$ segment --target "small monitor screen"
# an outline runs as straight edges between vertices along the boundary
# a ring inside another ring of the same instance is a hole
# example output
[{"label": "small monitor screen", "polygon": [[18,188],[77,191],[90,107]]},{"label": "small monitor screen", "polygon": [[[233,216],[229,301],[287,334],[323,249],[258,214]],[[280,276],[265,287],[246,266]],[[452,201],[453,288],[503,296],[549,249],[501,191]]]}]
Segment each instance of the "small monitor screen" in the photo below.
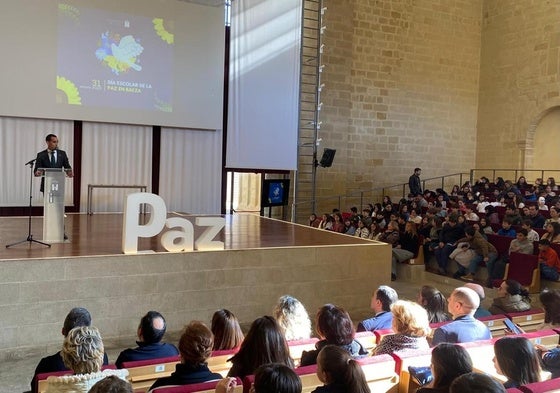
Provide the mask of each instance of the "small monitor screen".
[{"label": "small monitor screen", "polygon": [[289,179],[265,179],[263,182],[261,202],[261,207],[283,206],[288,204],[289,192]]}]

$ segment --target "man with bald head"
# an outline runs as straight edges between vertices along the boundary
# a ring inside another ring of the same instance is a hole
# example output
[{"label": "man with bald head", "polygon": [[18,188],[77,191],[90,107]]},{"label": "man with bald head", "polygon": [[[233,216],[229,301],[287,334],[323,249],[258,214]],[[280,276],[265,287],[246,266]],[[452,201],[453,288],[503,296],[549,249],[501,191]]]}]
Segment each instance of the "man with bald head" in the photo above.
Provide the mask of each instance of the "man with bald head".
[{"label": "man with bald head", "polygon": [[155,359],[179,355],[178,349],[174,345],[167,343],[162,343],[161,341],[166,331],[166,323],[164,318],[158,311],[150,311],[143,316],[138,327],[137,334],[139,340],[137,341],[138,347],[126,349],[120,353],[115,363],[118,368],[122,368],[124,362]]},{"label": "man with bald head", "polygon": [[432,346],[435,346],[442,342],[455,343],[461,343],[489,339],[491,338],[491,333],[486,325],[474,318],[474,314],[479,306],[480,302],[479,295],[472,289],[465,287],[459,287],[454,290],[448,300],[448,312],[453,316],[453,321],[436,329],[432,341]]}]

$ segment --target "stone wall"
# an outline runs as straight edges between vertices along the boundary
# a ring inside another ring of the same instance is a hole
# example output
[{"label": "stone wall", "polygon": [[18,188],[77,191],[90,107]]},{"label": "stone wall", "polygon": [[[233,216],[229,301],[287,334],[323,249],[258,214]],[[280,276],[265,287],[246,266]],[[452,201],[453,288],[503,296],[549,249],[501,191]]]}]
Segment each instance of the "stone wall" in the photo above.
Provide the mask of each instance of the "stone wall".
[{"label": "stone wall", "polygon": [[[483,9],[479,109],[477,150],[477,167],[516,168],[542,169],[533,167],[533,155],[538,153],[533,150],[534,131],[540,120],[555,107],[560,105],[559,89],[560,1],[521,0],[485,0]],[[535,179],[536,175],[528,175],[529,182]]]},{"label": "stone wall", "polygon": [[317,195],[342,194],[406,181],[415,166],[422,167],[424,179],[467,170],[475,166],[476,131],[478,102],[482,0],[427,0],[423,1],[401,0],[325,0],[325,36],[323,81],[325,85],[321,98],[324,104],[321,113],[322,126],[319,137],[323,139],[321,147],[337,148],[337,153],[333,167],[329,169],[319,168]]}]

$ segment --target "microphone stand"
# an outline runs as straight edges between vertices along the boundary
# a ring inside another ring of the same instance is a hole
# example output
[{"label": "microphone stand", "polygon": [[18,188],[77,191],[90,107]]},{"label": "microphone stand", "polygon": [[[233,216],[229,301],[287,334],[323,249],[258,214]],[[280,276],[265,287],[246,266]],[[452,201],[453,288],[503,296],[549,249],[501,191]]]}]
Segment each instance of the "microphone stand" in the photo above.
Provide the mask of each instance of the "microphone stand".
[{"label": "microphone stand", "polygon": [[33,239],[33,235],[31,233],[32,208],[32,201],[33,179],[33,164],[36,159],[32,159],[24,165],[29,165],[30,169],[30,181],[29,190],[30,194],[29,199],[29,205],[28,228],[28,235],[26,239],[10,244],[6,245],[6,248],[8,248],[24,243],[28,242],[30,244],[35,243],[46,246],[50,248],[52,245]]}]

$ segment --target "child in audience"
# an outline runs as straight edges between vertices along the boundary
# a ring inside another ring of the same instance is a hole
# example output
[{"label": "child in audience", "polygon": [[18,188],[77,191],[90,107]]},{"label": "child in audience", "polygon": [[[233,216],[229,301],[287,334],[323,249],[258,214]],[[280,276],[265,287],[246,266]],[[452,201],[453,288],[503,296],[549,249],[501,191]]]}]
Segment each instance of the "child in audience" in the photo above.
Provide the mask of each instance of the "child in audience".
[{"label": "child in audience", "polygon": [[238,348],[241,344],[244,338],[243,334],[238,321],[234,314],[230,311],[226,309],[217,310],[213,315],[211,325],[211,330],[214,335],[213,351],[222,350],[228,350]]},{"label": "child in audience", "polygon": [[531,220],[529,219],[524,219],[521,224],[522,228],[526,230],[527,232],[527,239],[532,242],[539,241],[540,237],[538,233],[531,227]]},{"label": "child in audience", "polygon": [[504,337],[496,341],[494,345],[495,356],[493,360],[497,372],[509,379],[504,384],[505,389],[512,388],[540,381],[540,377],[541,369],[539,357],[536,350],[527,338],[519,336]]},{"label": "child in audience", "polygon": [[560,223],[556,222],[552,222],[545,226],[545,228],[546,232],[542,235],[541,239],[546,239],[551,243],[560,243]]},{"label": "child in audience", "polygon": [[432,350],[431,359],[431,367],[434,380],[429,387],[423,387],[417,390],[416,393],[448,393],[451,383],[459,376],[472,372],[473,363],[469,354],[466,349],[459,345],[447,343],[441,343]]},{"label": "child in audience", "polygon": [[541,274],[541,278],[552,281],[560,281],[560,261],[558,255],[555,250],[550,247],[550,241],[546,239],[541,239],[539,242],[539,250],[538,259],[540,266]]},{"label": "child in audience", "polygon": [[[302,384],[300,379],[296,373],[289,367],[285,365],[277,363],[270,363],[260,366],[255,372],[255,377],[252,389],[254,393],[302,393]],[[215,393],[232,393],[236,385],[236,378],[224,378],[216,385]]]},{"label": "child in audience", "polygon": [[346,350],[334,345],[326,345],[319,353],[317,360],[317,375],[319,379],[324,385],[316,388],[312,393],[370,393],[366,379],[360,364],[354,359],[350,355]]},{"label": "child in audience", "polygon": [[502,226],[503,227],[498,230],[497,235],[501,236],[512,237],[516,237],[516,232],[514,228],[512,228],[512,224],[510,220],[506,218],[502,221]]}]

